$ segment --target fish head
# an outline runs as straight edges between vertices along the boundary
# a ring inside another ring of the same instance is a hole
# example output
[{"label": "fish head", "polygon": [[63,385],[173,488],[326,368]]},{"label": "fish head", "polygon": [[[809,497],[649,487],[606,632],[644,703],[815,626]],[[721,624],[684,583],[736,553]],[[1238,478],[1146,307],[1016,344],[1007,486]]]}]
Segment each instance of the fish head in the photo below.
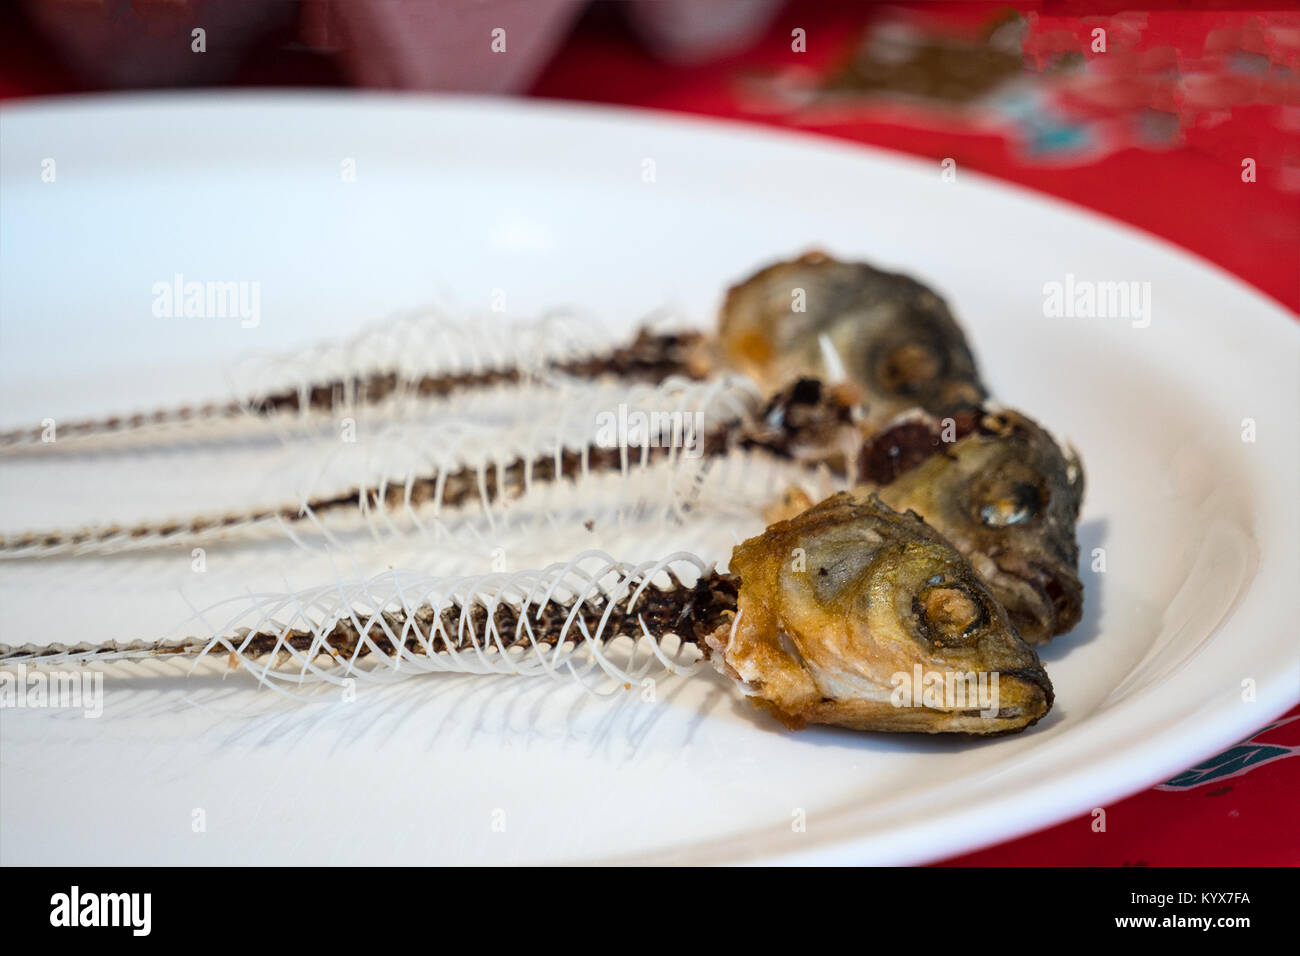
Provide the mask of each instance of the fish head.
[{"label": "fish head", "polygon": [[1034,650],[1023,642],[984,581],[949,543],[914,514],[899,514],[874,497],[863,499],[843,492],[735,547],[729,569],[740,581],[736,618],[720,626],[704,640],[716,667],[738,681],[755,702],[791,727],[820,722],[861,730],[994,734],[1023,729],[1047,714],[1053,700],[1051,684]]},{"label": "fish head", "polygon": [[864,263],[841,262],[817,251],[793,260],[772,265],[730,289],[720,315],[719,341],[728,361],[771,392],[802,376],[835,381],[841,374],[862,389],[873,420],[883,421],[910,407],[937,408],[958,402],[978,402],[986,395],[964,336],[943,300],[924,285],[906,276],[885,272]]},{"label": "fish head", "polygon": [[1084,488],[1083,469],[1076,456],[1065,451],[1035,422],[1016,412],[964,408],[946,416],[913,416],[879,433],[865,445],[858,467],[869,488],[893,508],[914,510],[961,551],[985,579],[1026,642],[1037,644],[1074,627],[1082,616],[1083,588],[1078,575],[1077,527]]}]

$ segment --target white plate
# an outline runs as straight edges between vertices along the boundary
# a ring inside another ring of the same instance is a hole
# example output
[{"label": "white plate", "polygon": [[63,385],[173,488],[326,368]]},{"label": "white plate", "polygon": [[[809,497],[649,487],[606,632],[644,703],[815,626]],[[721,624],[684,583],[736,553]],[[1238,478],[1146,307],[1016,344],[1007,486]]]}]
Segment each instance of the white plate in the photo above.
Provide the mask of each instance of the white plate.
[{"label": "white plate", "polygon": [[[1246,735],[1298,700],[1297,328],[1285,312],[1221,271],[1129,229],[959,169],[956,183],[941,182],[938,165],[812,138],[645,113],[474,99],[254,95],[129,97],[11,106],[0,112],[3,218],[0,224],[0,426],[223,394],[223,372],[240,353],[276,351],[354,332],[361,322],[438,297],[485,309],[501,289],[513,314],[567,303],[596,310],[621,326],[667,302],[708,323],[725,285],[764,262],[814,245],[910,271],[943,291],[966,326],[993,391],[1078,445],[1089,471],[1081,533],[1087,601],[1084,623],[1043,653],[1059,695],[1050,719],[1021,736],[976,743],[815,730],[787,734],[753,713],[728,686],[709,677],[665,683],[655,706],[632,694],[607,703],[550,684],[455,678],[410,681],[352,705],[291,706],[244,683],[112,676],[98,721],[56,711],[8,710],[0,714],[0,859],[3,863],[650,861],[921,862],[1009,838],[1105,805],[1168,776]],[[186,607],[158,561],[0,566],[0,641],[69,641],[115,629],[137,638]],[[97,491],[85,464],[1,461],[4,531]],[[260,281],[262,322],[154,318],[152,286],[178,272],[192,279]],[[1044,284],[1069,274],[1083,280],[1150,282],[1153,321],[1044,317]],[[188,459],[152,461],[154,481]],[[1095,548],[1105,549],[1106,572],[1088,569]],[[339,174],[354,159],[356,183]],[[1258,440],[1242,441],[1247,417]]]}]

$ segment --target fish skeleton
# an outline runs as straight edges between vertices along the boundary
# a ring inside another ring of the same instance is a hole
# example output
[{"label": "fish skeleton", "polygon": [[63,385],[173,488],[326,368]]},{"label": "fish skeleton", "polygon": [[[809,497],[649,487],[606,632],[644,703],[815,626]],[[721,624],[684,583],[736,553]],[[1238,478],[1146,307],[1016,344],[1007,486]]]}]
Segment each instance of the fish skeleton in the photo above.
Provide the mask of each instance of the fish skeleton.
[{"label": "fish skeleton", "polygon": [[[856,485],[858,495],[876,494],[892,508],[916,511],[975,565],[1027,641],[1036,645],[1075,627],[1082,614],[1083,587],[1077,573],[1077,527],[1084,488],[1084,474],[1077,456],[1062,449],[1045,429],[1017,411],[959,405],[943,415],[909,411],[872,434],[859,411],[857,386],[829,386],[804,378],[760,405],[751,391],[720,392],[708,401],[724,420],[695,436],[699,457],[712,460],[739,448],[805,464],[830,466]],[[519,498],[538,485],[578,481],[599,471],[623,473],[661,463],[670,470],[682,461],[682,449],[668,444],[631,449],[624,445],[591,444],[579,447],[551,441],[547,447],[495,464],[459,464],[330,494],[312,497],[304,505],[289,505],[242,514],[142,524],[131,528],[67,529],[0,539],[0,558],[115,552],[199,541],[205,534],[233,540],[269,525],[289,526],[365,509],[410,514],[417,523],[422,509],[438,517],[469,506],[491,507]],[[814,503],[804,490],[794,489],[763,513],[769,521],[796,514]],[[655,390],[649,405],[667,396]]]},{"label": "fish skeleton", "polygon": [[[1044,717],[1053,703],[1052,686],[1034,650],[1025,643],[970,563],[914,514],[899,514],[875,498],[857,500],[842,494],[737,546],[724,573],[683,552],[652,563],[628,565],[596,551],[539,570],[440,580],[394,571],[352,588],[337,584],[299,593],[251,598],[233,620],[252,619],[252,626],[228,627],[209,637],[156,642],[0,647],[0,667],[159,659],[192,660],[218,654],[275,688],[387,681],[436,672],[548,676],[631,688],[651,672],[688,673],[707,659],[756,704],[791,727],[826,723],[858,730],[989,735],[1020,731]],[[993,698],[945,693],[978,677],[992,678]],[[650,648],[642,664],[611,649],[619,637]],[[901,696],[898,687],[915,674],[927,674],[928,692]]]},{"label": "fish skeleton", "polygon": [[[202,427],[219,436],[224,423],[304,419],[330,425],[339,414],[384,406],[395,416],[410,414],[410,402],[450,399],[469,391],[575,379],[657,384],[677,377],[696,381],[744,373],[770,395],[802,377],[836,378],[826,366],[827,344],[842,356],[846,377],[864,390],[864,402],[878,421],[911,407],[933,409],[957,401],[979,401],[986,396],[964,335],[941,298],[917,280],[860,263],[842,262],[818,251],[765,267],[728,291],[713,338],[691,328],[660,331],[642,327],[631,341],[591,349],[573,343],[597,335],[593,329],[575,329],[552,316],[508,330],[471,330],[441,320],[414,333],[418,343],[402,348],[405,338],[393,333],[391,346],[383,343],[386,326],[342,346],[315,350],[302,358],[277,363],[292,370],[293,383],[250,392],[245,398],[58,424],[51,438],[45,425],[0,433],[0,452],[28,452],[70,447],[112,447],[134,439],[193,440]],[[348,357],[357,352],[399,353],[409,366],[411,353],[428,356],[426,366],[348,368]]]},{"label": "fish skeleton", "polygon": [[[235,541],[341,515],[376,512],[410,516],[417,526],[423,513],[438,519],[473,508],[494,509],[517,500],[538,486],[579,482],[593,473],[629,474],[661,463],[671,466],[685,458],[718,458],[733,449],[761,448],[780,457],[809,462],[846,460],[852,453],[854,402],[848,397],[825,400],[841,392],[812,383],[797,384],[764,404],[749,381],[737,378],[702,383],[673,381],[625,394],[621,418],[600,399],[594,409],[589,395],[561,403],[552,411],[563,422],[557,426],[528,424],[505,436],[497,429],[483,430],[488,444],[461,455],[444,430],[425,432],[404,441],[421,447],[400,449],[411,464],[397,477],[387,461],[363,483],[307,495],[301,501],[264,502],[240,512],[161,518],[132,524],[58,528],[0,536],[0,559],[44,558],[65,555],[115,554],[212,540]],[[601,418],[627,419],[626,405],[643,418],[637,434],[620,434],[617,426],[602,436]]]}]

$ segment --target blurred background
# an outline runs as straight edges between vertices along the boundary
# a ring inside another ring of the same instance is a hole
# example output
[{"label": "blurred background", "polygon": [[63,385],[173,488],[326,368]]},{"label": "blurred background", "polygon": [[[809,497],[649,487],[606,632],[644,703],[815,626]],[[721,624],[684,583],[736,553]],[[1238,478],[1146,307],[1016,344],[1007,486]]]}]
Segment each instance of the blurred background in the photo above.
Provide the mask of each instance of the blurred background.
[{"label": "blurred background", "polygon": [[1162,236],[1224,267],[1294,310],[1300,307],[1300,16],[1290,4],[1056,2],[883,4],[842,0],[715,0],[74,0],[20,0],[0,7],[0,99],[152,87],[318,87],[506,94],[629,105],[724,117],[806,130],[956,163],[1068,199]]}]

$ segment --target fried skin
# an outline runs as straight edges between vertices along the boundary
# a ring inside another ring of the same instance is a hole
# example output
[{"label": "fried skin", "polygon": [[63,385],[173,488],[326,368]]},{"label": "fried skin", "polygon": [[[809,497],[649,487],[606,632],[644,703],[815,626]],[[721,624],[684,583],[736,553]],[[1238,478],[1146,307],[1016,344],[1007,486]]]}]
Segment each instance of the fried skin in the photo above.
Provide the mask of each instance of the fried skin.
[{"label": "fried skin", "polygon": [[[729,569],[741,579],[737,618],[705,637],[715,667],[740,681],[755,702],[792,728],[818,722],[862,730],[900,732],[996,734],[1025,729],[1047,713],[1053,700],[1051,683],[1033,649],[1023,642],[984,582],[953,547],[915,515],[900,515],[874,498],[860,499],[843,492],[735,547]],[[901,707],[896,691],[901,677],[910,680],[919,665],[924,675],[983,675],[996,690],[993,707],[981,707],[974,697],[921,702],[920,694]]]}]

